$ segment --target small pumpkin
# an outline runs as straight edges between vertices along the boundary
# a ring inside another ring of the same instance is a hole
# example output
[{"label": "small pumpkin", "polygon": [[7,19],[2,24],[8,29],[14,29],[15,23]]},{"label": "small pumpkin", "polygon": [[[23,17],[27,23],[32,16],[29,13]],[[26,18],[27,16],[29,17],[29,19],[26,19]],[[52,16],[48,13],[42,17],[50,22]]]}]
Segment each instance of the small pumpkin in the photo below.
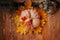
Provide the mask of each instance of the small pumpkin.
[{"label": "small pumpkin", "polygon": [[[46,22],[47,15],[46,12],[43,10],[42,9],[38,8],[37,7],[35,8],[31,6],[31,2],[27,2],[25,4],[24,10],[22,10],[23,8],[22,8],[21,9],[19,8],[19,10],[17,10],[17,12],[16,12],[16,16],[14,17],[14,22],[17,28],[17,32],[20,33],[22,35],[22,34],[26,34],[29,33],[32,34],[34,32],[34,34],[39,34],[39,32],[42,32],[42,30]],[[29,4],[27,5],[27,4]],[[29,6],[28,6],[29,5]],[[22,11],[21,10],[22,10]]]}]

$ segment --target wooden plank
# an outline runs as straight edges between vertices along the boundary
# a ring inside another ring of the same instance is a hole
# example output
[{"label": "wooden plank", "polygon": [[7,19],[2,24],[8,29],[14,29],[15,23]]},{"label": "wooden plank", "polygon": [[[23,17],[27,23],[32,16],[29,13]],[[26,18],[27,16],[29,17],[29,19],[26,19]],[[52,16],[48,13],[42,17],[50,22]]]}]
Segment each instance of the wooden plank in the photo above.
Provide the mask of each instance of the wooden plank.
[{"label": "wooden plank", "polygon": [[[16,33],[16,29],[12,22],[13,15],[12,14],[13,12],[3,11],[2,9],[2,14],[0,16],[1,16],[0,21],[1,19],[0,23],[1,21],[0,26],[0,31],[1,29],[0,33],[1,31],[0,36],[1,40],[60,40],[60,17],[59,19],[60,15],[60,9],[58,10],[57,11],[55,14],[52,15],[50,14],[47,15],[47,23],[44,28],[42,35],[41,34],[37,35],[29,35],[29,34],[21,36],[21,35],[18,34],[20,33]],[[15,14],[16,13],[14,13],[14,14]]]},{"label": "wooden plank", "polygon": [[56,13],[52,15],[48,14],[47,18],[48,20],[46,27],[44,27],[44,33],[43,31],[44,35],[43,33],[44,37],[44,40],[60,40],[60,34],[59,36],[60,32],[60,17],[59,19],[60,15],[60,8],[59,11],[58,9]]}]

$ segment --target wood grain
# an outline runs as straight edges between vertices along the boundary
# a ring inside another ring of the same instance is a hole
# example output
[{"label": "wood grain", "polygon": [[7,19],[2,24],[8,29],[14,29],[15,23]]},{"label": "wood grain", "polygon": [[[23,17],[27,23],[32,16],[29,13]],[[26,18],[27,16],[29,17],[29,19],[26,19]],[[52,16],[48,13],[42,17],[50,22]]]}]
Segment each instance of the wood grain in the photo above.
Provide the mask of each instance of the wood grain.
[{"label": "wood grain", "polygon": [[51,15],[52,14],[47,14],[47,22],[44,28],[43,29],[43,30],[42,34],[36,35],[32,34],[31,36],[30,34],[24,35],[21,36],[21,35],[18,34],[20,33],[16,33],[16,29],[13,23],[12,24],[13,15],[16,15],[14,14],[16,13],[3,10],[0,10],[0,40],[60,40],[60,17],[59,19],[60,15],[60,9],[58,10],[57,11],[55,14]]}]

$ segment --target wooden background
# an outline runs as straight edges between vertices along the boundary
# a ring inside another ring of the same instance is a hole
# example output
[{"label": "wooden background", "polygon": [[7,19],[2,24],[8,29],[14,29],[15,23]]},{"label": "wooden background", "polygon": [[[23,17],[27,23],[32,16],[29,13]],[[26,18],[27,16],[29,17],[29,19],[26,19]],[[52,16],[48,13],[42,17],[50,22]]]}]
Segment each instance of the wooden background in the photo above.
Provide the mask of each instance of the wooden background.
[{"label": "wooden background", "polygon": [[0,10],[0,40],[60,40],[60,9],[58,9],[57,12],[52,15],[51,14],[47,14],[47,22],[45,26],[44,27],[42,34],[36,35],[29,35],[31,34],[24,35],[22,36],[15,32],[16,29],[12,22],[13,16],[13,15],[16,13],[3,10]]},{"label": "wooden background", "polygon": [[13,18],[15,14],[15,11],[11,11],[7,10],[9,11],[0,9],[0,40],[60,40],[60,9],[57,10],[56,13],[52,14],[54,15],[48,14],[47,15],[47,22],[43,29],[43,30],[42,34],[36,35],[32,34],[31,36],[30,34],[24,35],[20,36],[22,35],[18,35],[20,34],[15,32],[16,30],[16,29],[12,21]]}]

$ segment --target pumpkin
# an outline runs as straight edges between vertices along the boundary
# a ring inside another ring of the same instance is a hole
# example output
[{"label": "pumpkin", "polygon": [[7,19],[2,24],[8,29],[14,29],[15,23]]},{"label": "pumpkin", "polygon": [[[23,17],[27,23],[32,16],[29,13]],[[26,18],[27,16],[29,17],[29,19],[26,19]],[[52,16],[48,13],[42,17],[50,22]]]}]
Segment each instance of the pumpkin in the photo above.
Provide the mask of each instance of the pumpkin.
[{"label": "pumpkin", "polygon": [[[31,2],[26,2],[24,7],[20,8],[17,10],[16,9],[17,13],[16,11],[16,16],[14,18],[14,22],[16,26],[18,34],[19,32],[20,34],[20,35],[29,33],[30,34],[35,33],[33,34],[37,34],[41,33],[44,26],[46,22],[47,16],[46,12],[42,9],[38,7],[35,7],[35,8],[31,6]],[[27,6],[27,4],[28,4],[28,5]]]}]

